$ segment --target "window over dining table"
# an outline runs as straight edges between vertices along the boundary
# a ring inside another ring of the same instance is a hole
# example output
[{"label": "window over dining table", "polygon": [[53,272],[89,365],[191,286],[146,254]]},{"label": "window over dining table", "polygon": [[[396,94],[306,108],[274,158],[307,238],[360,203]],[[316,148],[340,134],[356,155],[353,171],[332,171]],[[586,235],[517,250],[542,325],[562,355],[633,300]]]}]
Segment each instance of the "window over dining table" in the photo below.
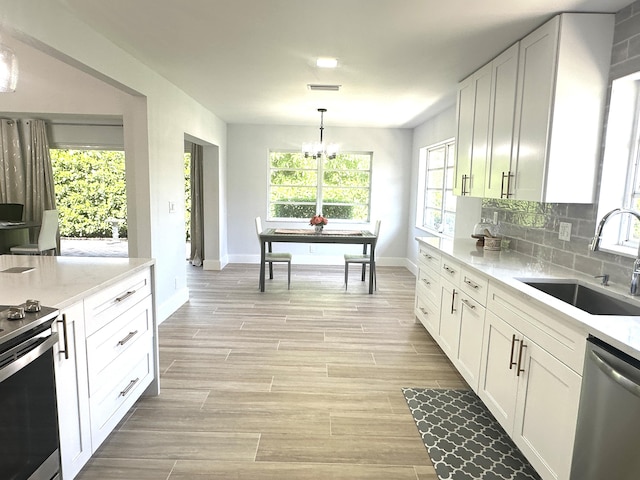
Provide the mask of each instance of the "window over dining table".
[{"label": "window over dining table", "polygon": [[316,159],[304,156],[301,152],[271,151],[269,155],[269,186],[268,191],[269,201],[268,220],[306,220],[319,213],[333,221],[368,222],[370,214],[372,163],[372,152],[341,152],[333,159],[322,157]]}]

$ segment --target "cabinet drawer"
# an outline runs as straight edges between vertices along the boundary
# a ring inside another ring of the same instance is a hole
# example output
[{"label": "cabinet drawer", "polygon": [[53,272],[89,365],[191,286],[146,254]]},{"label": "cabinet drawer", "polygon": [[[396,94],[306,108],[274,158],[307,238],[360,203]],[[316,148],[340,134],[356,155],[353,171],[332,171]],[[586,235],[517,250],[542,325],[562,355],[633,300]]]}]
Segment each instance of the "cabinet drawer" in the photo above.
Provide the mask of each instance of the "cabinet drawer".
[{"label": "cabinet drawer", "polygon": [[527,295],[518,291],[499,287],[489,282],[487,302],[487,309],[489,310],[543,348],[548,352],[580,375],[582,374],[586,343],[586,334],[570,327],[553,313],[545,309],[543,305],[539,305]]},{"label": "cabinet drawer", "polygon": [[429,268],[435,272],[439,272],[440,264],[441,260],[441,256],[440,252],[425,245],[420,244],[419,249],[419,253],[418,258],[420,263],[425,266]]},{"label": "cabinet drawer", "polygon": [[150,269],[145,270],[131,276],[119,282],[105,288],[99,292],[85,299],[86,327],[86,334],[90,335],[130,308],[144,298],[151,294],[151,286]]},{"label": "cabinet drawer", "polygon": [[488,286],[488,278],[467,268],[463,267],[461,271],[461,280],[459,286],[460,290],[464,292],[478,303],[484,306],[486,302]]},{"label": "cabinet drawer", "polygon": [[153,378],[153,360],[151,335],[142,338],[146,345],[143,349],[130,351],[136,355],[126,355],[129,359],[115,372],[111,372],[114,376],[90,397],[92,442],[94,451],[110,433],[142,394]]},{"label": "cabinet drawer", "polygon": [[148,296],[130,309],[105,326],[100,330],[87,338],[88,360],[88,371],[90,391],[93,392],[100,387],[100,373],[117,358],[131,348],[136,348],[137,340],[152,329],[152,313],[151,296]]},{"label": "cabinet drawer", "polygon": [[417,295],[422,296],[436,305],[438,305],[440,301],[440,278],[437,273],[427,268],[420,268],[416,288]]},{"label": "cabinet drawer", "polygon": [[416,295],[415,313],[417,317],[433,338],[437,338],[439,334],[440,316],[439,308],[433,303],[426,299]]},{"label": "cabinet drawer", "polygon": [[446,279],[450,282],[456,287],[458,287],[460,283],[461,272],[462,268],[459,263],[447,257],[442,256],[440,266],[440,273],[442,277]]}]

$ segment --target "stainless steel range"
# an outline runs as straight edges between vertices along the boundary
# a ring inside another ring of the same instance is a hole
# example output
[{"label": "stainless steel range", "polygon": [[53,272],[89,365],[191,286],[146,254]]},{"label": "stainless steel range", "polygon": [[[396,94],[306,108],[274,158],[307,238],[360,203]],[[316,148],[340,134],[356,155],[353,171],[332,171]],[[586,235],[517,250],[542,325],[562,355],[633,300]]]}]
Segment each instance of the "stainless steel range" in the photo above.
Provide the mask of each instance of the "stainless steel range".
[{"label": "stainless steel range", "polygon": [[53,349],[58,340],[58,334],[52,331],[51,327],[59,312],[55,308],[41,307],[37,301],[28,301],[21,305],[10,307],[0,305],[0,437],[2,444],[0,451],[0,470],[3,479],[14,480],[45,480],[60,479],[60,465]]}]

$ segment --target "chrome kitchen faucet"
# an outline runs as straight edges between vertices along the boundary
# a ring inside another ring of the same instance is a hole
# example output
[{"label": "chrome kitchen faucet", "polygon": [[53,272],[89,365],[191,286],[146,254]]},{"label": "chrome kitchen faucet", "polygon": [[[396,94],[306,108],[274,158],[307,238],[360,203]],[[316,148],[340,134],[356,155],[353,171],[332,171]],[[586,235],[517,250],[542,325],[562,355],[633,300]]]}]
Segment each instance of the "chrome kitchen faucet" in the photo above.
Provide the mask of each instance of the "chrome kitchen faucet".
[{"label": "chrome kitchen faucet", "polygon": [[[633,210],[627,209],[616,208],[605,214],[600,221],[595,234],[590,245],[590,249],[593,251],[598,251],[600,247],[601,236],[603,228],[610,217],[614,215],[626,213],[635,216],[640,222],[640,213]],[[638,253],[634,262],[630,287],[630,294],[636,297],[639,293],[640,273],[640,247],[639,245]]]}]

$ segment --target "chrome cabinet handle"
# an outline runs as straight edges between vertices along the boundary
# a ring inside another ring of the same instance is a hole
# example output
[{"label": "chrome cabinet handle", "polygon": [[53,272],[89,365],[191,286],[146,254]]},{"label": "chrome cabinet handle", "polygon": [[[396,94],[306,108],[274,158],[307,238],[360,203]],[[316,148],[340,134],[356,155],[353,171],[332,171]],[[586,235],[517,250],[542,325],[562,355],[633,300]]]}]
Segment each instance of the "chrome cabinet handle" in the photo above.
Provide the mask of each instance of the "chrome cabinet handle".
[{"label": "chrome cabinet handle", "polygon": [[525,368],[521,368],[522,364],[522,358],[523,350],[528,347],[527,346],[527,345],[523,343],[525,342],[521,340],[520,343],[520,347],[518,357],[517,371],[515,375],[520,376],[520,374],[525,372]]},{"label": "chrome cabinet handle", "polygon": [[451,310],[451,314],[452,314],[456,311],[455,308],[455,298],[457,294],[456,290],[454,289],[453,288],[452,295]]},{"label": "chrome cabinet handle", "polygon": [[131,290],[133,291],[128,291],[123,295],[115,299],[115,302],[120,302],[133,295],[136,293],[136,290]]},{"label": "chrome cabinet handle", "polygon": [[472,304],[466,299],[462,299],[461,301],[470,308],[475,310],[476,306]]},{"label": "chrome cabinet handle", "polygon": [[[500,198],[508,198],[513,195],[510,193],[511,179],[513,175],[510,170],[507,172],[502,172],[501,189]],[[504,187],[505,182],[505,178],[507,180],[507,184],[506,193]]]},{"label": "chrome cabinet handle", "polygon": [[427,281],[426,279],[422,279],[423,283],[428,286],[431,285],[431,282]]},{"label": "chrome cabinet handle", "polygon": [[511,349],[509,365],[510,370],[518,363],[513,360],[515,348],[515,343],[520,341],[516,340],[516,335],[514,334],[513,333],[512,338]]},{"label": "chrome cabinet handle", "polygon": [[470,280],[466,277],[465,276],[464,283],[465,283],[471,287],[475,289],[477,289],[481,287],[477,284],[476,284]]},{"label": "chrome cabinet handle", "polygon": [[428,254],[424,253],[422,253],[422,256],[428,260],[432,260],[434,257]]},{"label": "chrome cabinet handle", "polygon": [[443,265],[443,269],[446,271],[450,274],[455,274],[455,270],[454,270],[447,265]]},{"label": "chrome cabinet handle", "polygon": [[59,353],[64,353],[65,357],[65,359],[69,359],[68,333],[67,332],[67,323],[66,314],[62,314],[62,320],[57,320],[57,323],[61,323],[62,325],[63,340],[64,346],[64,350],[60,350]]},{"label": "chrome cabinet handle", "polygon": [[425,315],[428,315],[428,311],[425,309],[423,308],[425,307],[420,307],[420,311]]},{"label": "chrome cabinet handle", "polygon": [[136,384],[139,380],[139,377],[135,379],[130,381],[130,382],[124,390],[120,392],[120,396],[126,396],[129,392]]},{"label": "chrome cabinet handle", "polygon": [[469,192],[467,189],[467,180],[470,178],[469,175],[463,174],[462,177],[462,182],[461,195],[464,196],[468,194]]},{"label": "chrome cabinet handle", "polygon": [[131,332],[121,340],[117,342],[117,346],[122,346],[124,345],[134,337],[138,332],[138,330],[134,330],[136,331]]}]

